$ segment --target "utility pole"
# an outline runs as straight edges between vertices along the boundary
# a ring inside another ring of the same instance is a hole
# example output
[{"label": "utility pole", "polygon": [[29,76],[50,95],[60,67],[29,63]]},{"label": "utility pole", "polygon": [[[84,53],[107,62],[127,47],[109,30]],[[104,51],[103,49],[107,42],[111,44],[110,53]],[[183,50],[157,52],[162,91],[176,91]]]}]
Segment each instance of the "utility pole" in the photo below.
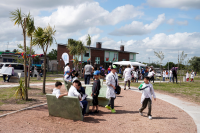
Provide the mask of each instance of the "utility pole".
[{"label": "utility pole", "polygon": [[148,57],[149,61],[149,66],[150,64],[150,57]]}]

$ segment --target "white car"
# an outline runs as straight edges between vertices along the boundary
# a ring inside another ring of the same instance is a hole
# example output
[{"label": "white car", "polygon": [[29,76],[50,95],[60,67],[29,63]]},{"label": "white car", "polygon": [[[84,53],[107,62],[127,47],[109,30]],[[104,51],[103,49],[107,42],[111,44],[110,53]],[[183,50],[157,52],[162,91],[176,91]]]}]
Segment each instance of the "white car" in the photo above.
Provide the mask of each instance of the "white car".
[{"label": "white car", "polygon": [[[21,73],[21,76],[24,77],[24,65],[19,63],[14,63],[4,62],[0,62],[0,70],[1,73],[1,70],[3,67],[7,67],[11,64],[12,67],[14,67],[14,72],[19,73]],[[2,76],[2,74],[0,73],[0,76]]]},{"label": "white car", "polygon": [[161,75],[162,77],[161,72],[156,72],[155,76],[157,77],[161,77]]}]

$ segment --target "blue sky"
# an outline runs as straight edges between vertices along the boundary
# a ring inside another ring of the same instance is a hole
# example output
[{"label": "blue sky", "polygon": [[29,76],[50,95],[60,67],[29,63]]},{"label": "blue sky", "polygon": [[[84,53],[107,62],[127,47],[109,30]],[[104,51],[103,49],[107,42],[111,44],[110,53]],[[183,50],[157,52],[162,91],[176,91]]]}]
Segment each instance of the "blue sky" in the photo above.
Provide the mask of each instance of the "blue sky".
[{"label": "blue sky", "polygon": [[[34,18],[36,27],[40,26],[45,27],[49,24],[55,26],[56,32],[55,38],[58,43],[66,43],[69,37],[77,40],[81,40],[85,43],[86,37],[89,33],[92,37],[92,46],[95,46],[95,42],[102,42],[102,47],[109,48],[119,49],[121,44],[125,45],[125,50],[139,53],[136,58],[137,61],[145,62],[149,62],[148,57],[150,57],[150,62],[157,62],[160,60],[154,55],[154,51],[162,51],[165,56],[163,63],[165,64],[168,60],[177,63],[178,52],[184,51],[188,55],[185,61],[194,56],[200,56],[199,50],[200,48],[200,4],[200,0],[184,0],[186,1],[178,0],[144,0],[138,1],[128,0],[124,1],[118,0],[67,0],[69,1],[61,0],[54,1],[52,0],[46,0],[42,1],[38,0],[28,0],[30,1],[22,0],[19,1],[12,0],[2,1],[0,5],[0,17],[1,27],[0,36],[0,49],[3,50],[8,49],[4,46],[9,42],[9,50],[13,50],[19,43],[23,44],[23,38],[21,28],[13,25],[10,19],[10,11],[21,7],[22,12],[26,13],[30,12]],[[34,48],[38,53],[42,53],[41,49],[36,47]],[[58,48],[55,43],[49,50]],[[29,44],[29,38],[27,38],[27,44]]]}]

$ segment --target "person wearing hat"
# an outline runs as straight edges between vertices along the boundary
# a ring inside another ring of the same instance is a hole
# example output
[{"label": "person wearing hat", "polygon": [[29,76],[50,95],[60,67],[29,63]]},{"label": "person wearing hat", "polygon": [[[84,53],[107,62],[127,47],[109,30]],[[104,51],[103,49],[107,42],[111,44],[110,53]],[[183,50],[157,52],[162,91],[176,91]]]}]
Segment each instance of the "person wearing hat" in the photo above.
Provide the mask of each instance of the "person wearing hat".
[{"label": "person wearing hat", "polygon": [[71,79],[70,71],[66,71],[64,75],[64,80],[67,82],[71,82],[72,78]]},{"label": "person wearing hat", "polygon": [[109,101],[108,105],[104,106],[108,109],[111,110],[112,113],[116,113],[115,109],[114,108],[114,101],[116,97],[115,92],[116,87],[118,84],[118,76],[116,72],[117,71],[117,67],[114,65],[111,66],[111,71],[106,77],[106,83],[107,87],[106,98],[110,99],[109,100]]},{"label": "person wearing hat", "polygon": [[[97,70],[93,73],[95,79],[93,83],[92,92],[91,97],[92,95],[93,99],[92,104],[93,102],[92,114],[95,113],[99,113],[98,108],[98,98],[100,87],[101,89],[99,77],[100,72]],[[96,106],[96,111],[94,111],[94,110]]]}]

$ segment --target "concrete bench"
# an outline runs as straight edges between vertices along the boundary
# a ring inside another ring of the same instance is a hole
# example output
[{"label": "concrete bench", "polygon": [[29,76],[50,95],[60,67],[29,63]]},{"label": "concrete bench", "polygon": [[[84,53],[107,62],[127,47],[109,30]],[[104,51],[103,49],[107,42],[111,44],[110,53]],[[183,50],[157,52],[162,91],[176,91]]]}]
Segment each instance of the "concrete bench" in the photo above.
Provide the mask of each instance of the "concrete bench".
[{"label": "concrete bench", "polygon": [[79,101],[78,97],[73,97],[65,96],[61,98],[57,99],[55,95],[51,94],[46,94],[47,101],[49,114],[51,116],[66,118],[66,119],[79,120],[83,121],[82,108],[81,109]]},{"label": "concrete bench", "polygon": [[68,92],[72,84],[72,82],[66,82],[63,78],[64,85],[67,92]]},{"label": "concrete bench", "polygon": [[9,83],[10,82],[19,83],[19,81],[21,77],[21,73],[18,73],[14,72],[14,75],[10,77]]},{"label": "concrete bench", "polygon": [[[101,87],[98,98],[99,104],[99,106],[103,106],[103,107],[107,105],[109,101],[110,100],[106,98],[106,96],[107,86],[101,86]],[[92,87],[88,86],[90,87],[86,87],[85,91],[88,96],[88,98],[92,99],[91,95],[92,93]],[[89,105],[92,106],[92,103]]]}]

